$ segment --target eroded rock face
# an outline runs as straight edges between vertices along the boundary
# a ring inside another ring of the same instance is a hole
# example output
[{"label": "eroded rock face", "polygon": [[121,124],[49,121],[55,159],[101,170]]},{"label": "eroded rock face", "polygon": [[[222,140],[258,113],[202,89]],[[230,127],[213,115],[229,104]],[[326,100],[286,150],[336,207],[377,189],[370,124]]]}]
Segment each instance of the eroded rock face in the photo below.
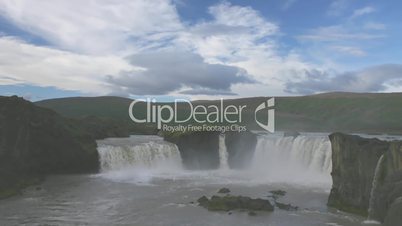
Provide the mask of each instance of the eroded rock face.
[{"label": "eroded rock face", "polygon": [[93,172],[98,170],[98,157],[95,140],[92,136],[84,131],[71,121],[60,116],[51,110],[35,106],[36,105],[15,96],[13,97],[0,97],[0,190],[15,189],[37,182],[40,177],[49,173],[68,173]]},{"label": "eroded rock face", "polygon": [[372,184],[376,166],[379,159],[388,149],[389,145],[387,142],[376,139],[366,139],[358,136],[335,133],[329,136],[332,147],[332,174],[333,184],[329,198],[328,205],[344,211],[355,213],[363,215],[367,215]]},{"label": "eroded rock face", "polygon": [[387,212],[387,214],[385,218],[384,226],[394,226],[401,225],[402,223],[402,197],[400,197],[394,201]]},{"label": "eroded rock face", "polygon": [[218,193],[227,194],[225,193],[230,193],[230,189],[224,187],[224,188],[219,189],[218,192]]},{"label": "eroded rock face", "polygon": [[[177,145],[180,151],[184,166],[189,169],[215,169],[219,168],[219,132],[192,132],[190,133],[164,134],[164,139]],[[228,154],[228,164],[231,169],[240,169],[249,166],[253,156],[257,142],[257,135],[250,132],[225,132],[225,142]]]},{"label": "eroded rock face", "polygon": [[166,135],[164,137],[165,140],[176,144],[179,150],[183,161],[183,165],[188,169],[217,169],[219,166],[219,132],[193,132],[189,133]]},{"label": "eroded rock face", "polygon": [[228,153],[229,153],[228,161],[230,168],[235,169],[241,169],[245,168],[249,166],[253,158],[254,153],[257,142],[257,135],[250,132],[246,131],[241,133],[237,132],[229,132],[225,133],[226,138],[225,141]]},{"label": "eroded rock face", "polygon": [[[391,210],[391,206],[395,205],[394,210],[397,206],[401,207],[401,201],[395,202],[402,197],[402,142],[398,141],[394,141],[390,143],[389,149],[384,155],[382,166],[380,170],[378,185],[375,196],[376,196],[375,203],[373,207],[374,211],[374,218],[378,220],[383,221]],[[402,220],[398,223],[402,226]],[[402,216],[402,211],[398,213]]]},{"label": "eroded rock face", "polygon": [[332,170],[333,186],[328,201],[328,205],[345,211],[367,215],[375,171],[380,158],[384,155],[376,175],[377,185],[373,192],[370,219],[388,222],[386,225],[402,225],[402,221],[397,214],[401,215],[402,179],[402,141],[395,141],[389,142],[376,139],[368,139],[357,136],[336,133],[330,135],[332,150],[333,172]]}]

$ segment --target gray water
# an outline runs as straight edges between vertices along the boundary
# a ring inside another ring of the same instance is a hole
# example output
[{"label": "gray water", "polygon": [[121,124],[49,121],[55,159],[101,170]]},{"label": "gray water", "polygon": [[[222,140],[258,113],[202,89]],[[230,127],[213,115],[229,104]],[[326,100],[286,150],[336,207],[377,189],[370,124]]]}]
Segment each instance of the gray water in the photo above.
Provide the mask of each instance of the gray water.
[{"label": "gray water", "polygon": [[[256,159],[249,169],[239,171],[230,169],[220,170],[198,171],[185,170],[181,167],[179,154],[173,144],[166,143],[159,138],[150,136],[136,136],[130,138],[108,139],[98,142],[103,168],[101,173],[93,175],[65,175],[51,176],[42,185],[29,188],[22,195],[0,201],[0,225],[138,225],[275,225],[284,226],[339,225],[348,226],[363,225],[364,218],[328,208],[326,204],[330,187],[326,154],[318,153],[316,161],[306,161],[306,172],[299,172],[302,164],[293,169],[286,170],[287,181],[280,180],[276,177],[271,177],[272,173],[264,172]],[[263,198],[267,198],[270,190],[281,189],[288,193],[278,201],[298,206],[299,211],[287,211],[276,209],[271,213],[258,212],[256,216],[248,216],[247,212],[238,211],[224,212],[209,212],[196,204],[196,200],[203,195],[209,196],[216,195],[218,188],[229,187],[232,194]],[[325,149],[326,145],[318,145],[314,138],[307,137],[297,141],[307,150],[306,144]],[[265,148],[268,143],[280,145],[285,141],[278,137],[260,141],[259,148]],[[290,156],[294,156],[294,144],[288,144]],[[304,158],[309,154],[315,156],[317,151],[303,151]],[[276,169],[268,166],[265,171],[271,171]],[[317,164],[317,159],[322,159],[323,164]],[[292,180],[300,176],[304,180]],[[327,175],[327,178],[321,179],[321,175]],[[265,156],[258,153],[259,159]],[[141,158],[145,160],[140,165]],[[311,178],[319,174],[318,178]]]}]

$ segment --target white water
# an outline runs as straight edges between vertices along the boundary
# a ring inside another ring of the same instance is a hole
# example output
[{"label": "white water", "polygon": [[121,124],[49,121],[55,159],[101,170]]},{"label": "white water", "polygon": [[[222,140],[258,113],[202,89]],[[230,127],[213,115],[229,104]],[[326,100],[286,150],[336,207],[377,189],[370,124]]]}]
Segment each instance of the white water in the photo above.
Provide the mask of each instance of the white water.
[{"label": "white water", "polygon": [[331,180],[330,173],[332,169],[332,162],[331,145],[330,141],[326,135],[300,135],[296,137],[284,137],[281,135],[263,135],[258,137],[258,140],[251,168],[257,176],[266,178],[270,181],[279,182],[303,184],[322,184],[331,185]]},{"label": "white water", "polygon": [[249,167],[243,170],[231,170],[228,163],[228,152],[225,143],[225,135],[219,135],[219,158],[220,166],[218,170],[198,171],[185,170],[182,168],[180,154],[176,145],[166,142],[161,138],[154,136],[133,136],[129,138],[114,138],[98,141],[98,149],[103,175],[114,180],[127,181],[138,183],[147,183],[156,178],[182,178],[195,180],[202,179],[204,183],[221,183],[230,184],[234,183],[249,184],[255,184],[282,183],[318,187],[328,189],[331,184],[331,146],[327,135],[301,135],[295,138],[275,134],[259,135],[254,155]]},{"label": "white water", "polygon": [[173,170],[181,169],[181,159],[179,151],[176,145],[164,141],[160,138],[155,136],[147,136],[146,140],[141,138],[137,139],[134,137],[113,139],[115,138],[106,139],[98,142],[98,147],[99,159],[102,172],[106,172],[134,168],[150,169]]},{"label": "white water", "polygon": [[369,204],[368,213],[368,221],[375,221],[376,219],[375,220],[373,216],[374,212],[374,207],[376,200],[376,195],[375,195],[377,190],[379,177],[380,177],[380,171],[384,160],[383,159],[384,155],[382,155],[379,159],[376,166],[374,175],[372,183],[372,188],[371,188]]},{"label": "white water", "polygon": [[219,150],[220,168],[221,170],[225,170],[229,169],[228,160],[228,154],[225,142],[225,134],[221,134],[219,137]]}]

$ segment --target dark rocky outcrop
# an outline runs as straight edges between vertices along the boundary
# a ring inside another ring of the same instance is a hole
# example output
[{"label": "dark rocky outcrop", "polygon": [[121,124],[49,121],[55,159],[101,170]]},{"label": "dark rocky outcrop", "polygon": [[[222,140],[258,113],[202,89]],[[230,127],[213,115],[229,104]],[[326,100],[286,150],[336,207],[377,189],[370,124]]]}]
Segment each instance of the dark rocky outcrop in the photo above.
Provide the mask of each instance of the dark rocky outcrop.
[{"label": "dark rocky outcrop", "polygon": [[219,166],[219,132],[192,132],[190,133],[179,133],[165,134],[163,135],[165,140],[176,144],[179,150],[183,161],[183,165],[188,169],[217,169]]},{"label": "dark rocky outcrop", "polygon": [[[200,132],[191,132],[183,133],[179,132],[173,133],[161,133],[165,140],[176,144],[180,151],[185,167],[189,169],[215,169],[219,167],[219,140],[220,132],[211,132],[204,131]],[[252,159],[256,144],[257,144],[257,134],[246,131],[244,132],[225,132],[225,143],[228,154],[228,163],[230,168],[235,169],[240,169],[246,167]]]},{"label": "dark rocky outcrop", "polygon": [[258,199],[253,199],[249,197],[241,196],[237,196],[228,195],[224,196],[213,196],[209,199],[204,196],[199,199],[198,200],[199,205],[211,211],[224,211],[237,210],[258,211],[272,211],[275,209],[269,201],[269,200],[262,199],[256,198]]},{"label": "dark rocky outcrop", "polygon": [[[17,193],[19,189],[31,184],[39,183],[45,175],[52,173],[73,173],[96,172],[98,169],[98,156],[95,139],[98,135],[88,132],[88,125],[85,120],[81,121],[64,118],[51,110],[36,106],[30,102],[14,96],[12,97],[0,97],[0,197],[8,196]],[[101,137],[108,135],[101,129],[98,130]],[[115,135],[122,135],[120,132]]]},{"label": "dark rocky outcrop", "polygon": [[402,197],[400,197],[394,201],[387,212],[387,214],[385,218],[384,226],[392,226],[401,225],[402,221]]},{"label": "dark rocky outcrop", "polygon": [[[389,211],[401,208],[402,186],[402,141],[391,141],[388,150],[384,155],[383,160],[379,173],[377,187],[374,196],[375,196],[373,208],[373,218],[378,220],[383,221],[388,214],[392,219],[392,212],[388,213],[388,209]],[[398,213],[402,216],[402,211]],[[401,220],[398,224],[402,224]]]},{"label": "dark rocky outcrop", "polygon": [[[345,211],[367,215],[369,207],[374,176],[376,177],[377,184],[373,192],[370,219],[377,220],[383,222],[395,222],[398,217],[395,213],[401,208],[400,199],[402,196],[402,141],[393,141],[389,142],[376,139],[372,139],[362,138],[358,136],[336,133],[330,135],[332,150],[333,172],[332,170],[333,186],[328,201],[328,205]],[[378,164],[378,170],[375,176],[375,173]],[[402,223],[400,220],[397,225]],[[396,224],[387,224],[391,226]],[[378,161],[382,157],[382,161]]]},{"label": "dark rocky outcrop", "polygon": [[370,195],[375,168],[379,159],[387,150],[389,146],[387,142],[376,139],[366,139],[358,136],[335,133],[329,136],[332,146],[332,174],[333,184],[329,198],[328,205],[345,211],[366,215],[368,210]]},{"label": "dark rocky outcrop", "polygon": [[225,193],[230,193],[230,189],[226,188],[222,188],[218,190],[218,193],[227,194]]},{"label": "dark rocky outcrop", "polygon": [[271,190],[270,192],[273,196],[278,198],[286,195],[286,191],[282,190]]},{"label": "dark rocky outcrop", "polygon": [[276,206],[280,209],[288,211],[294,211],[298,210],[298,207],[296,206],[290,205],[292,204],[287,204],[276,201],[275,202],[275,206]]},{"label": "dark rocky outcrop", "polygon": [[244,168],[248,166],[252,160],[255,149],[257,142],[257,135],[247,131],[242,132],[225,132],[225,141],[227,149],[229,155],[228,157],[228,161],[230,168],[235,169],[240,169]]}]

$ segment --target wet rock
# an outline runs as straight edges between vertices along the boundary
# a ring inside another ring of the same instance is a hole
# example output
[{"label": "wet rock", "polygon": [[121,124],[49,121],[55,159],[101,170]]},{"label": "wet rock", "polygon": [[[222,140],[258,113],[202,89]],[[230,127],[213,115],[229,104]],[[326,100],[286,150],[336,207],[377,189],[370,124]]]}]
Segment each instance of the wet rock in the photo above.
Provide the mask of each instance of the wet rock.
[{"label": "wet rock", "polygon": [[369,205],[370,194],[376,166],[381,156],[388,150],[389,146],[388,142],[375,139],[370,139],[364,138],[354,135],[350,135],[339,133],[334,133],[329,136],[331,142],[332,152],[332,170],[331,174],[333,183],[327,205],[344,211],[367,216],[367,212]]},{"label": "wet rock", "polygon": [[205,208],[209,207],[208,206],[209,201],[207,197],[206,196],[202,196],[202,197],[197,200],[197,201],[199,204],[201,206]]},{"label": "wet rock", "polygon": [[275,201],[280,197],[282,197],[286,195],[286,191],[282,190],[272,190],[269,192],[273,195],[267,197],[272,197]]},{"label": "wet rock", "polygon": [[282,190],[271,190],[270,193],[277,196],[285,196],[286,195],[286,191]]},{"label": "wet rock", "polygon": [[384,226],[391,226],[400,225],[402,222],[402,197],[397,198],[390,207],[385,218]]},{"label": "wet rock", "polygon": [[222,197],[220,196],[212,196],[209,200],[204,196],[198,199],[199,205],[206,208],[210,211],[221,211],[240,210],[242,209],[252,211],[273,211],[274,209],[273,205],[268,200],[262,199],[256,198],[258,199],[253,199],[249,197],[241,196],[237,196],[227,195]]},{"label": "wet rock", "polygon": [[247,213],[249,214],[247,215],[252,216],[256,216],[258,214],[255,212],[251,211]]},{"label": "wet rock", "polygon": [[294,211],[298,210],[298,207],[296,206],[292,206],[291,204],[287,204],[275,201],[275,205],[280,209],[290,211]]},{"label": "wet rock", "polygon": [[230,190],[227,188],[222,188],[218,190],[218,193],[224,193],[222,194],[230,193]]}]

